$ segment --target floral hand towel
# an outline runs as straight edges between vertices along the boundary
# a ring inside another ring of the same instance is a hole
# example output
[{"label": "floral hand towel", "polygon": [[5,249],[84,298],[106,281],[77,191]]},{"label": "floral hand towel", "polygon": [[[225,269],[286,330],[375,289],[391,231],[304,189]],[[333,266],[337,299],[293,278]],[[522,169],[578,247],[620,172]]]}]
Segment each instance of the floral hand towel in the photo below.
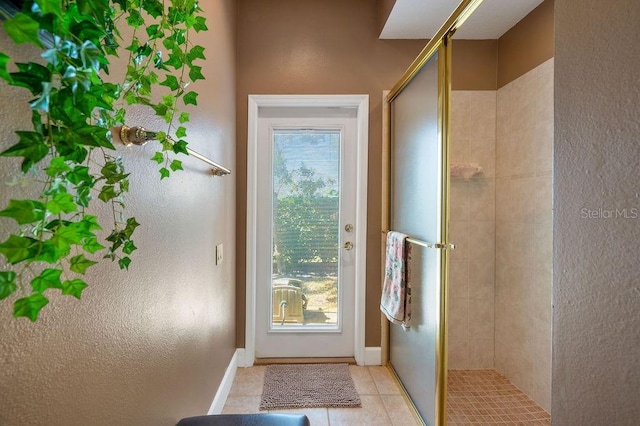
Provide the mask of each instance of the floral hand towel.
[{"label": "floral hand towel", "polygon": [[405,331],[409,331],[411,316],[411,294],[409,266],[411,255],[411,249],[406,240],[408,236],[399,232],[389,231],[387,235],[385,273],[380,308],[385,315],[392,323],[401,325]]}]

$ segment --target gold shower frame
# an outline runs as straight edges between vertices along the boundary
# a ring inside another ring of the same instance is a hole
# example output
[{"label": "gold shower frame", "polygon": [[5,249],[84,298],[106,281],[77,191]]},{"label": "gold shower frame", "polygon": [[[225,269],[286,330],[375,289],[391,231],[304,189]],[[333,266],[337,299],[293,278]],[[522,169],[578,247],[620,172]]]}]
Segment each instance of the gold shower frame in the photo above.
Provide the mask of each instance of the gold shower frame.
[{"label": "gold shower frame", "polygon": [[[439,290],[439,312],[437,324],[436,343],[435,426],[446,426],[447,360],[448,290],[448,274],[449,250],[452,246],[449,241],[448,229],[449,217],[449,157],[450,123],[451,71],[451,40],[454,33],[484,0],[463,0],[424,48],[390,91],[386,92],[383,105],[382,198],[382,256],[384,256],[384,245],[386,231],[390,229],[391,148],[392,142],[391,115],[393,101],[437,52],[439,56],[438,73],[438,111],[439,171],[437,184],[441,195],[438,203],[439,229],[439,239],[435,242],[439,253],[439,262],[441,272]],[[399,380],[389,362],[389,323],[385,316],[381,314],[382,332],[382,363],[390,368],[395,377]],[[405,390],[405,396],[413,410],[416,418],[424,422]]]}]

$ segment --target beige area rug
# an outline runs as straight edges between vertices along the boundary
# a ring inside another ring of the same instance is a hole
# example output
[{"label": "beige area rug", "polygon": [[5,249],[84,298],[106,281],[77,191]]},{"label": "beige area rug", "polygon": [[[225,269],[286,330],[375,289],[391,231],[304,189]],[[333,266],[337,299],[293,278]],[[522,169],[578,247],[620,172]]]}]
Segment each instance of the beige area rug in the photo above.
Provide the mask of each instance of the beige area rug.
[{"label": "beige area rug", "polygon": [[361,401],[355,387],[349,371],[348,364],[284,364],[280,365],[268,365],[266,369],[263,390],[260,405],[260,410],[286,409],[294,408],[331,407],[361,407]]}]

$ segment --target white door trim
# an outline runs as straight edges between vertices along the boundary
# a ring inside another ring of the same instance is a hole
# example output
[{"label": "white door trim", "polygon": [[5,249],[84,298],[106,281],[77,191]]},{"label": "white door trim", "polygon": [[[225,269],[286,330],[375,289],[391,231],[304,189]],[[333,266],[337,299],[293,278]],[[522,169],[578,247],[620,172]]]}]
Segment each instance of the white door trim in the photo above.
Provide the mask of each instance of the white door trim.
[{"label": "white door trim", "polygon": [[355,310],[354,357],[358,365],[365,365],[365,327],[366,257],[367,203],[368,140],[369,95],[249,95],[248,100],[247,169],[247,230],[246,253],[246,302],[245,359],[247,364],[252,365],[255,358],[256,285],[257,221],[257,181],[258,127],[259,107],[331,107],[356,108],[357,134],[357,165],[356,169],[358,184],[356,194],[356,214],[355,245],[363,249],[356,250],[355,269]]}]

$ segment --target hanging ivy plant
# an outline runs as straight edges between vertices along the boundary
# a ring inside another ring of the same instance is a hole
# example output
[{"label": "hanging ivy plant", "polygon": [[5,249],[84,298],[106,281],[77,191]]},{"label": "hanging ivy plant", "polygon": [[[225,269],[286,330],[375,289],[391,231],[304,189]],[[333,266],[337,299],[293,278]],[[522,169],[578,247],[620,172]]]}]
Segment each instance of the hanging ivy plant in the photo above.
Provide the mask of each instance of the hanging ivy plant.
[{"label": "hanging ivy plant", "polygon": [[[22,158],[22,171],[43,189],[35,199],[11,199],[0,215],[15,221],[15,229],[0,246],[0,252],[9,266],[0,272],[0,299],[13,300],[14,316],[36,320],[41,309],[48,303],[47,292],[56,290],[79,299],[87,284],[82,276],[103,257],[116,261],[121,269],[128,269],[135,246],[132,236],[139,224],[134,217],[126,217],[123,195],[129,190],[128,174],[112,143],[109,129],[124,124],[127,105],[145,105],[167,122],[167,131],[157,134],[162,146],[151,159],[158,162],[161,180],[183,167],[173,154],[186,154],[188,113],[181,110],[187,104],[197,105],[198,92],[188,89],[189,84],[205,78],[197,61],[205,59],[204,48],[189,40],[193,33],[208,29],[196,0],[27,0],[19,13],[4,22],[5,31],[16,44],[32,44],[42,49],[41,61],[14,64],[10,56],[0,51],[0,77],[10,85],[30,91],[31,128],[16,130],[17,141],[0,155]],[[125,76],[122,82],[108,82],[110,59],[124,53],[129,56]],[[104,225],[90,210],[96,199],[111,205],[113,222]],[[97,232],[103,229],[112,229],[104,241],[100,241]],[[132,34],[125,41],[122,33]],[[127,26],[133,29],[120,32]]]}]

